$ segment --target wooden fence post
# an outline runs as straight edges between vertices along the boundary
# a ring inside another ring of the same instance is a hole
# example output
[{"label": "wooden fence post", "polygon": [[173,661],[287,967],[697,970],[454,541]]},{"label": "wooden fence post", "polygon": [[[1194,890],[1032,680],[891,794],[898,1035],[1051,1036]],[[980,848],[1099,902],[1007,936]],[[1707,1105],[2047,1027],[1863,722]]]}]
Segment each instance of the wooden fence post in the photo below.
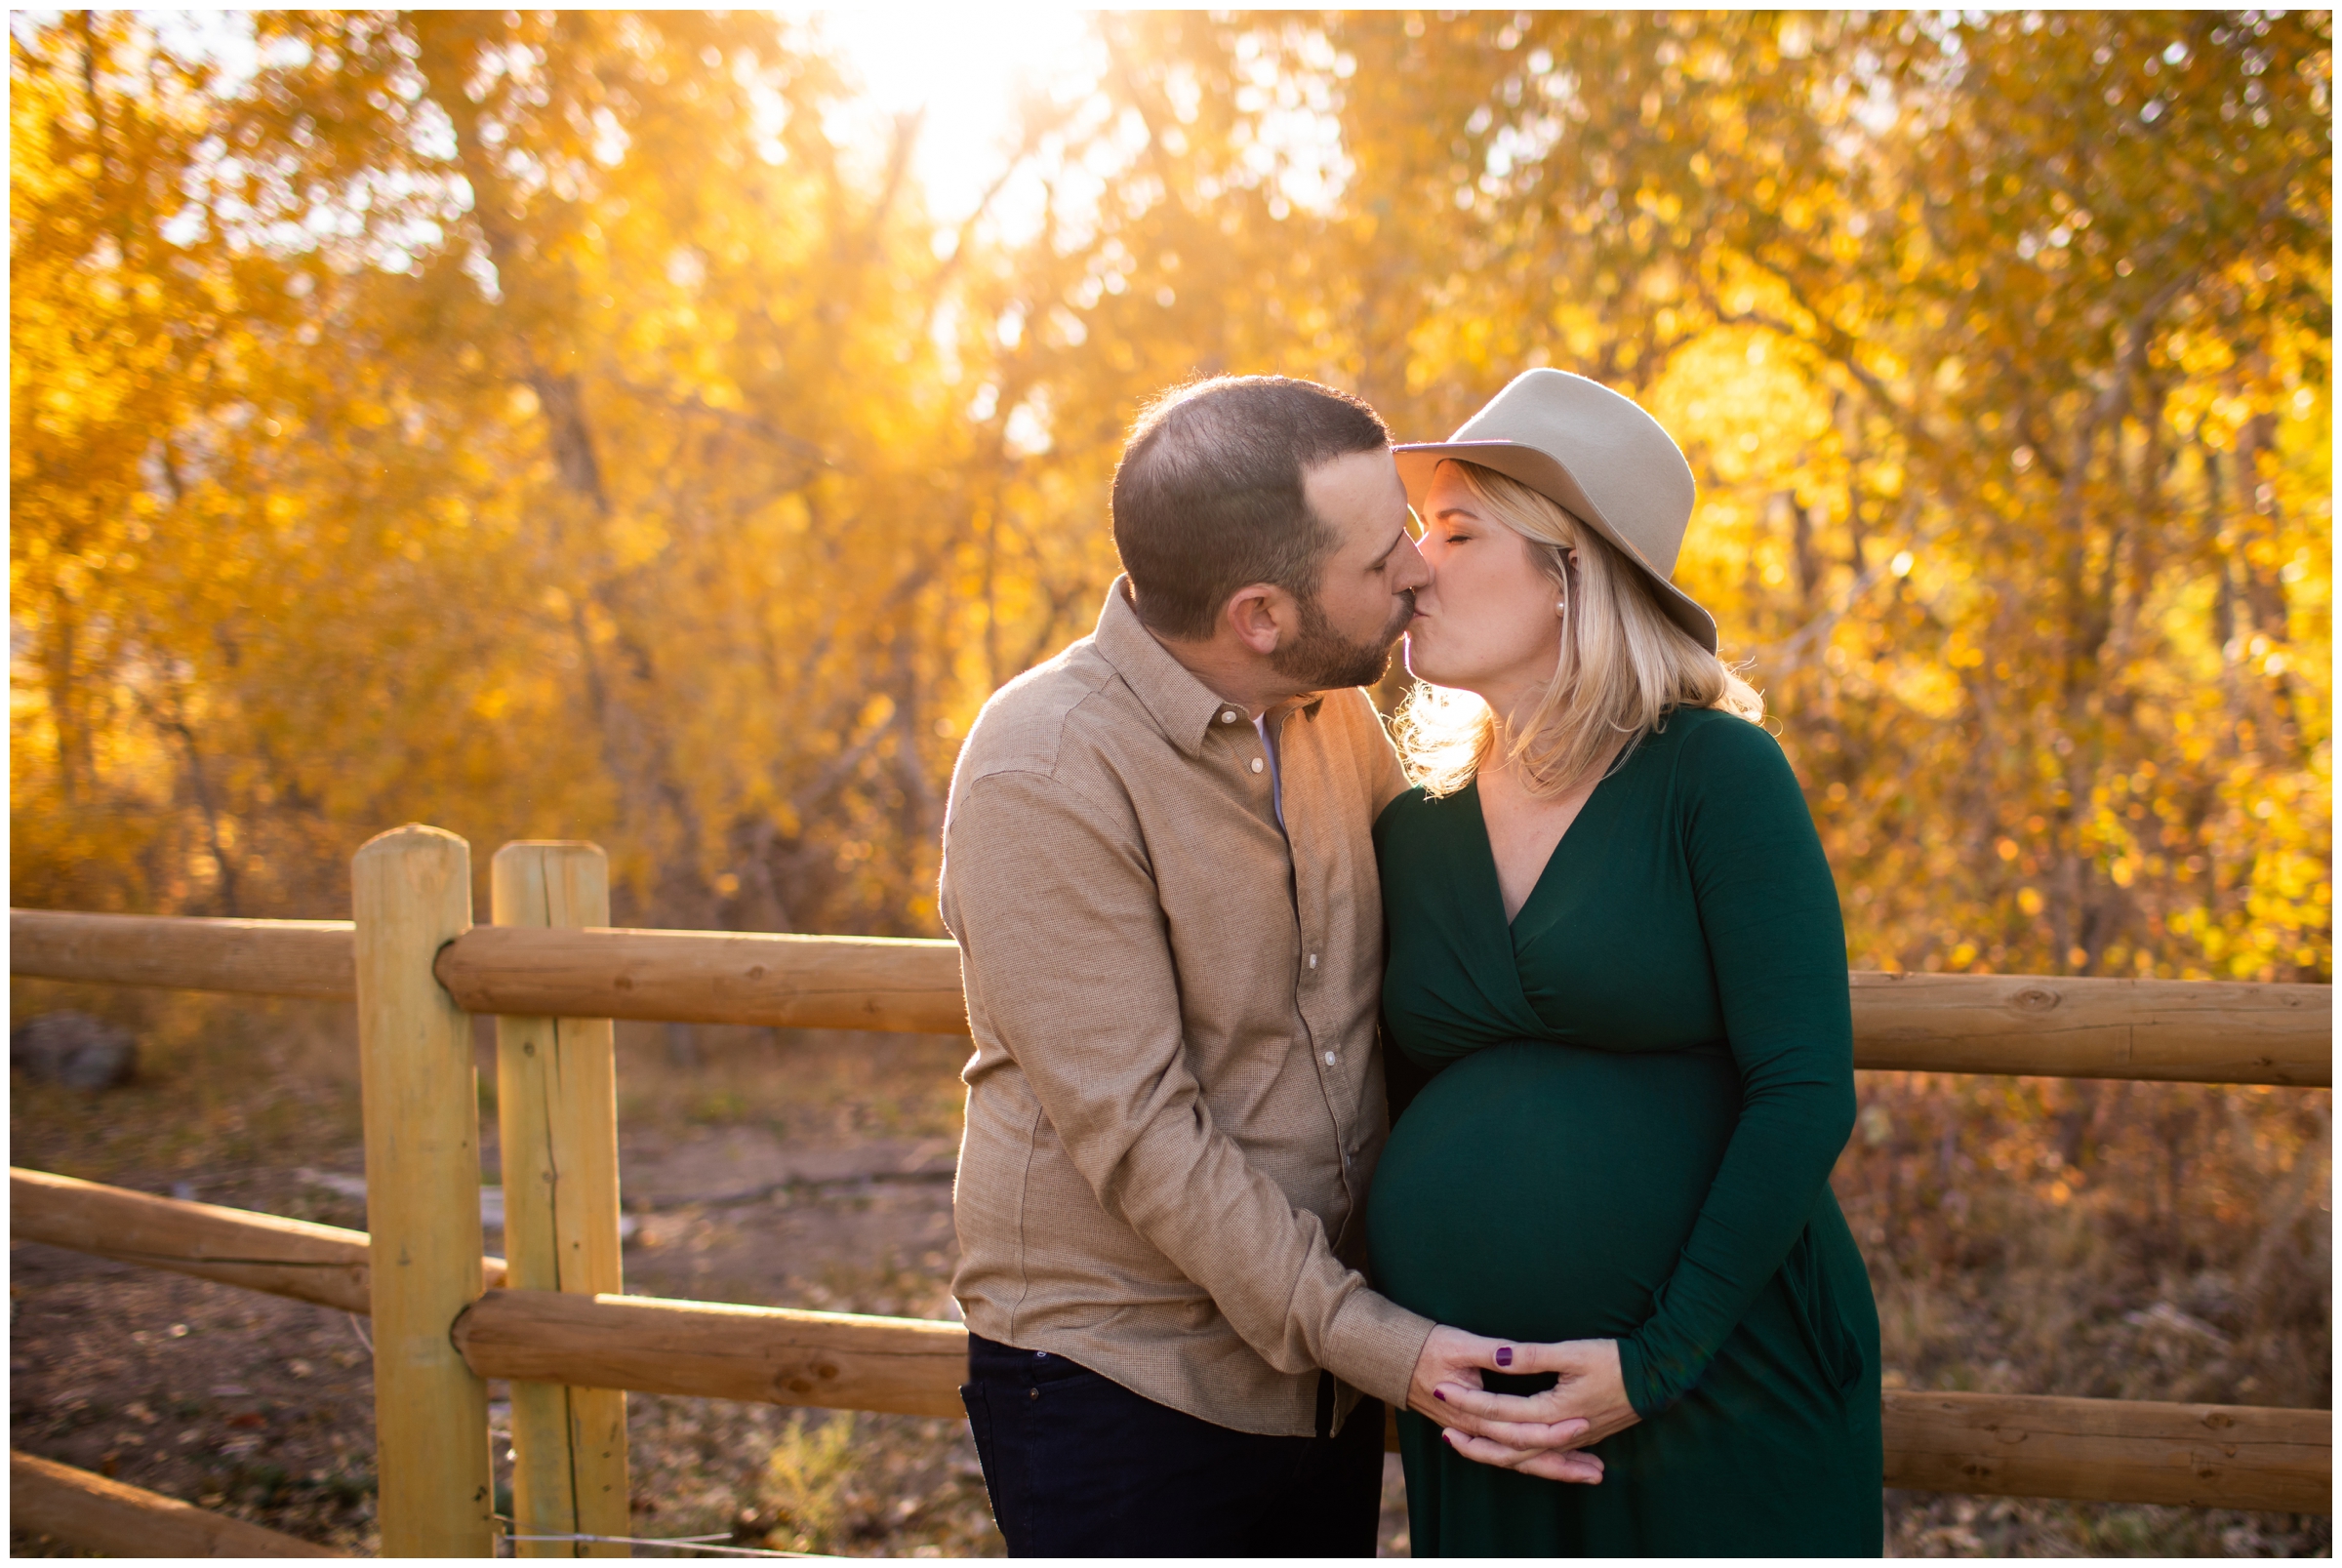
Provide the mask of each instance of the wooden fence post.
[{"label": "wooden fence post", "polygon": [[435,954],[470,925],[469,858],[464,839],[439,829],[411,824],[372,838],[353,858],[354,947],[368,1196],[381,1554],[384,1556],[493,1556],[496,1538],[484,1382],[467,1368],[450,1338],[454,1321],[484,1290],[477,1095],[469,1019],[433,978]]},{"label": "wooden fence post", "polygon": [[[612,1021],[499,1016],[499,1103],[508,1281],[510,1287],[588,1295],[622,1291],[614,1048]],[[516,1381],[512,1386],[515,1535],[592,1534],[623,1537],[630,1534],[625,1391]],[[492,914],[499,926],[570,927],[609,925],[608,861],[600,847],[583,842],[526,841],[507,844],[492,861]],[[622,1545],[518,1541],[514,1549],[521,1556],[626,1556],[631,1548]]]}]

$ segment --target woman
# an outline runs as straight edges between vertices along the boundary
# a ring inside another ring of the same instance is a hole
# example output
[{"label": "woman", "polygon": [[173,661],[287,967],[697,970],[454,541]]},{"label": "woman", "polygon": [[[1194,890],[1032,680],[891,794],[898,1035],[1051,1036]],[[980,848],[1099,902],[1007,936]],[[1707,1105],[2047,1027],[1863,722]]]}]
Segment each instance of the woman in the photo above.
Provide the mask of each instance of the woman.
[{"label": "woman", "polygon": [[1692,507],[1693,479],[1678,448],[1644,411],[1589,381],[1544,369],[1517,380],[1445,443],[1397,449],[1434,581],[1419,594],[1406,656],[1420,687],[1399,725],[1417,787],[1391,804],[1376,826],[1390,942],[1383,1009],[1395,1076],[1431,1074],[1397,1123],[1373,1184],[1368,1229],[1380,1289],[1421,1313],[1481,1334],[1571,1343],[1488,1388],[1538,1397],[1525,1407],[1457,1387],[1440,1391],[1461,1410],[1518,1421],[1590,1418],[1605,1474],[1596,1485],[1545,1480],[1523,1427],[1521,1450],[1400,1416],[1414,1548],[1418,1554],[1877,1554],[1882,1549],[1878,1326],[1865,1267],[1827,1183],[1854,1117],[1846,963],[1835,888],[1795,777],[1759,719],[1759,697],[1717,660],[1714,620],[1668,581]]}]

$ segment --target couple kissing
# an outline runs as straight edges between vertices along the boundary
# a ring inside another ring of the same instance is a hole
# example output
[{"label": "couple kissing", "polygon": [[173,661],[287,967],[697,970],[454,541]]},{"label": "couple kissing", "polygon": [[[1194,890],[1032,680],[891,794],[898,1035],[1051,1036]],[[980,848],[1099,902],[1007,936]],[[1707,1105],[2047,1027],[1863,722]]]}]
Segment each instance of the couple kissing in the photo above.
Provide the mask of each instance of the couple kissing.
[{"label": "couple kissing", "polygon": [[[1576,375],[1530,370],[1443,442],[1395,445],[1376,413],[1344,392],[1285,377],[1215,378],[1165,395],[1139,418],[1112,482],[1112,536],[1123,566],[1092,633],[993,695],[963,744],[949,796],[940,909],[959,947],[975,1048],[953,1210],[962,1256],[951,1286],[971,1333],[965,1402],[996,1521],[1016,1555],[1374,1555],[1388,1406],[1394,1409],[1418,1555],[1879,1554],[1878,1329],[1865,1267],[1827,1183],[1854,1117],[1846,958],[1836,890],[1802,796],[1751,687],[1718,659],[1715,620],[1669,580],[1693,510],[1694,475],[1673,438],[1632,400]],[[1402,638],[1415,688],[1388,729],[1367,697]]]}]

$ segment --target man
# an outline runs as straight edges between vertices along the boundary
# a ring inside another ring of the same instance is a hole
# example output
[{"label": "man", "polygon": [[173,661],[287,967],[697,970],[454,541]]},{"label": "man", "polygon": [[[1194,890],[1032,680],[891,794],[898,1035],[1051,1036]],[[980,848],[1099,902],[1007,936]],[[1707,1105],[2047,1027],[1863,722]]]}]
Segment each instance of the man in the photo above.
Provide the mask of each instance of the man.
[{"label": "man", "polygon": [[1371,1292],[1360,1273],[1366,1190],[1389,1122],[1376,1040],[1383,930],[1370,825],[1406,781],[1361,686],[1380,678],[1425,581],[1383,422],[1357,399],[1303,381],[1252,376],[1206,381],[1156,403],[1135,426],[1112,486],[1113,536],[1127,575],[1110,589],[1095,634],[996,693],[972,729],[955,769],[945,831],[942,912],[959,945],[975,1042],[954,1211],[963,1254],[953,1286],[972,1334],[966,1403],[998,1525],[1017,1555],[1374,1553],[1386,1399],[1456,1422],[1433,1389],[1510,1361],[1510,1347],[1433,1323]]}]

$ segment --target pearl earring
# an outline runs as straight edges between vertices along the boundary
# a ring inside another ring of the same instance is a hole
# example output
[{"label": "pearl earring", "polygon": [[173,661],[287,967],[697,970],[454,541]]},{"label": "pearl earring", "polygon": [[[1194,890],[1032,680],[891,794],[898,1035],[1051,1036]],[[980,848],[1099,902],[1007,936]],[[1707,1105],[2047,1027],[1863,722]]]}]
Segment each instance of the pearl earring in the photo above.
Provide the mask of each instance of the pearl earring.
[{"label": "pearl earring", "polygon": [[1565,614],[1567,609],[1567,602],[1566,599],[1556,602],[1556,614],[1561,615]]}]

